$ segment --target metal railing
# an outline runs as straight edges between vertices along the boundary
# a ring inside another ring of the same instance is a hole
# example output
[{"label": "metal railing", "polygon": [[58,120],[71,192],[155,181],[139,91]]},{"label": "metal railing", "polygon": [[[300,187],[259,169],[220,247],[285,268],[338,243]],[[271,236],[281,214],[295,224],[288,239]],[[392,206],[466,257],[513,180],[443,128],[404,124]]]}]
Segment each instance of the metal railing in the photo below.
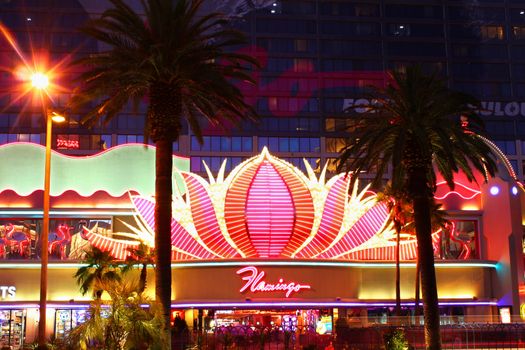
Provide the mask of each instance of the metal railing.
[{"label": "metal railing", "polygon": [[[173,337],[172,349],[205,349],[224,350],[228,349],[251,350],[333,349],[340,350],[370,350],[385,349],[384,343],[385,335],[396,330],[403,330],[410,349],[416,350],[424,349],[424,333],[423,326],[405,325],[390,325],[372,324],[366,327],[344,326],[337,326],[331,335],[319,335],[311,327],[297,327],[294,331],[284,330],[280,327],[240,326],[218,327],[201,332],[189,332]],[[441,325],[442,348],[462,350],[471,349],[504,349],[512,350],[525,349],[525,323],[504,324],[498,323],[464,323]]]}]

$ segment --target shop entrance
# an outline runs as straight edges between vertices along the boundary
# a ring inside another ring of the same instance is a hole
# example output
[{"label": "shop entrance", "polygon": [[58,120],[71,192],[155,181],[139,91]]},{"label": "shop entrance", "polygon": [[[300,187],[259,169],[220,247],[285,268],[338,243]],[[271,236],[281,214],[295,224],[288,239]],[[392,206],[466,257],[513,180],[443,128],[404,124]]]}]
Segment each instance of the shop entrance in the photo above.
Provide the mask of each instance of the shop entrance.
[{"label": "shop entrance", "polygon": [[223,327],[261,327],[278,328],[283,331],[294,332],[314,332],[320,334],[332,334],[332,309],[323,309],[321,310],[205,310],[204,314],[203,325],[206,330]]},{"label": "shop entrance", "polygon": [[22,348],[24,343],[26,323],[26,310],[2,310],[0,313],[0,347],[7,346],[11,347],[15,350]]}]

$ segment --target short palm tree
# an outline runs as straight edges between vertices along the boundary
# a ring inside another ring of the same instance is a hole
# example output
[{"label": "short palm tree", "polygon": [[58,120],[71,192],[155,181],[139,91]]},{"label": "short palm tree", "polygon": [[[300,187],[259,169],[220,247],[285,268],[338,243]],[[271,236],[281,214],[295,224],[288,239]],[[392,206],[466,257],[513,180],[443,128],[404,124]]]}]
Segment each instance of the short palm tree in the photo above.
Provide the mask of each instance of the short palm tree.
[{"label": "short palm tree", "polygon": [[157,300],[164,306],[165,332],[169,333],[169,323],[171,299],[171,243],[172,159],[172,147],[183,127],[183,120],[187,121],[194,135],[202,142],[201,121],[206,120],[213,125],[225,126],[224,120],[235,122],[247,118],[255,118],[255,110],[245,102],[236,82],[253,82],[250,71],[257,61],[249,55],[227,51],[245,43],[243,35],[237,31],[225,28],[226,20],[218,13],[206,14],[198,13],[203,0],[142,0],[141,14],[137,13],[122,0],[110,0],[113,6],[102,14],[100,18],[91,20],[81,31],[104,44],[105,51],[85,57],[75,63],[85,71],[80,77],[80,84],[71,101],[73,111],[88,104],[92,106],[83,121],[95,123],[102,119],[111,120],[131,101],[135,105],[146,99],[148,106],[146,118],[146,138],[150,138],[156,144],[156,195],[155,218],[156,277],[155,284]]},{"label": "short palm tree", "polygon": [[396,247],[395,251],[396,269],[395,289],[396,295],[396,315],[399,319],[401,315],[400,269],[400,248],[401,234],[406,225],[410,222],[408,220],[412,209],[405,193],[400,189],[393,188],[391,184],[387,184],[383,190],[378,195],[378,201],[385,202],[390,214],[390,219],[393,224],[396,235]]},{"label": "short palm tree", "polygon": [[[161,311],[157,304],[152,303],[138,291],[139,284],[137,280],[131,279],[124,279],[120,281],[104,281],[102,286],[109,296],[109,300],[94,300],[89,307],[87,321],[72,330],[69,334],[67,339],[73,349],[101,348],[111,350],[146,349],[157,349],[165,343],[161,330],[163,322]],[[145,303],[149,307],[144,307]]]},{"label": "short palm tree", "polygon": [[91,290],[95,299],[100,300],[104,291],[103,285],[104,285],[109,281],[121,281],[121,274],[117,263],[113,257],[109,252],[103,251],[93,246],[91,250],[86,252],[84,262],[86,264],[78,269],[74,276],[75,277],[80,288],[81,293],[84,294]]},{"label": "short palm tree", "polygon": [[155,258],[155,254],[154,249],[147,245],[141,242],[137,247],[130,249],[130,254],[127,258],[125,262],[126,263],[122,269],[125,274],[130,270],[136,265],[140,265],[140,273],[138,290],[141,294],[146,289],[147,283],[147,269],[149,265],[154,265]]},{"label": "short palm tree", "polygon": [[[463,171],[469,180],[475,181],[474,171],[492,175],[496,172],[496,165],[491,150],[476,133],[482,129],[482,121],[476,113],[479,105],[475,99],[465,94],[448,89],[444,81],[435,74],[425,75],[418,66],[407,68],[405,73],[395,72],[391,73],[391,80],[385,88],[375,88],[369,97],[373,102],[366,106],[367,112],[357,115],[359,128],[339,157],[339,167],[353,170],[356,174],[374,169],[375,173],[373,184],[380,187],[390,166],[392,171],[391,182],[393,187],[405,189],[413,205],[416,236],[418,244],[418,256],[421,269],[422,294],[424,305],[425,337],[427,349],[441,349],[439,326],[439,313],[431,232],[431,207],[436,186],[436,169],[443,177],[449,187],[454,188],[454,172]],[[459,122],[461,116],[468,116],[471,130],[465,130]]]}]

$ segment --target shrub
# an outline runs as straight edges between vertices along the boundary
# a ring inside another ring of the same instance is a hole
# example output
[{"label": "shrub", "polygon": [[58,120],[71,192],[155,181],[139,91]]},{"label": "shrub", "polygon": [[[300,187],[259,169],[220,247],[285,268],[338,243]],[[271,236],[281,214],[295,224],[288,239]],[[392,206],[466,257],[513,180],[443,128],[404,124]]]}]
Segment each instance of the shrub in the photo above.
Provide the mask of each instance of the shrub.
[{"label": "shrub", "polygon": [[404,331],[401,329],[395,329],[384,334],[384,344],[386,350],[408,350],[409,348],[408,342],[405,335]]}]

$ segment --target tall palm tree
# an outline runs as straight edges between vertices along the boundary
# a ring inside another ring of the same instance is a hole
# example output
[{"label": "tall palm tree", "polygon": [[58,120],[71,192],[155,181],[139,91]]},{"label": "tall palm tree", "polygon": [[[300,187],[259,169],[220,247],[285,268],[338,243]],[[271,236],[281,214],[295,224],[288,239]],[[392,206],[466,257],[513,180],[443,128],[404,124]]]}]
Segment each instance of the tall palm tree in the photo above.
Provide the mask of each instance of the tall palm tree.
[{"label": "tall palm tree", "polygon": [[[395,72],[391,73],[392,80],[383,88],[373,88],[370,98],[373,102],[367,105],[366,113],[357,114],[359,128],[339,157],[339,167],[350,169],[357,174],[362,171],[375,170],[374,185],[379,187],[390,166],[392,171],[391,183],[394,187],[405,189],[413,205],[416,236],[418,244],[418,256],[421,270],[422,294],[424,305],[425,337],[427,349],[441,349],[438,302],[431,235],[431,206],[436,187],[436,170],[439,171],[450,188],[454,188],[454,174],[461,169],[470,181],[475,181],[474,171],[492,175],[496,172],[496,164],[490,149],[476,133],[482,129],[482,119],[476,114],[478,102],[470,96],[448,89],[444,81],[435,74],[425,75],[418,66],[407,68],[405,73]],[[468,116],[471,129],[467,132],[459,123],[460,116]]]},{"label": "tall palm tree", "polygon": [[72,108],[91,104],[92,107],[83,120],[92,124],[102,119],[108,122],[131,101],[136,106],[146,97],[148,105],[145,134],[156,144],[155,222],[156,272],[155,284],[157,300],[164,306],[165,332],[169,332],[171,293],[171,247],[170,243],[172,187],[172,147],[182,130],[183,120],[187,121],[194,135],[202,142],[201,121],[206,120],[214,126],[224,126],[223,121],[228,120],[234,123],[245,118],[256,118],[255,110],[245,102],[236,82],[253,82],[249,71],[258,62],[248,55],[226,51],[245,43],[244,36],[238,31],[227,29],[225,18],[216,13],[202,15],[198,12],[204,0],[143,0],[141,14],[136,12],[122,0],[110,0],[113,6],[104,12],[100,18],[89,21],[81,31],[104,44],[105,51],[81,59],[75,63],[86,70],[80,77],[81,84],[72,98]]},{"label": "tall palm tree", "polygon": [[93,246],[90,251],[86,252],[84,263],[86,264],[78,269],[74,276],[76,279],[82,294],[86,294],[88,291],[92,290],[95,299],[100,300],[104,291],[103,286],[109,281],[120,281],[121,277],[120,270],[114,258],[109,252],[103,251]]}]

